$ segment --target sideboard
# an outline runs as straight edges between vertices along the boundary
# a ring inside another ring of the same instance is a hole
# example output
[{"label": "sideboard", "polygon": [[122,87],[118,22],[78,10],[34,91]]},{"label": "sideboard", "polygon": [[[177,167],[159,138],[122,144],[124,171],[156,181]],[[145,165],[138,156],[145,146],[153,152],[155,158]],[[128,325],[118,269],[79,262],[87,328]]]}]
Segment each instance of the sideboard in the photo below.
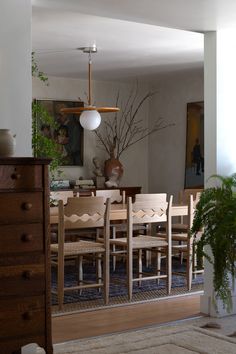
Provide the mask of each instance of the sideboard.
[{"label": "sideboard", "polygon": [[[140,186],[132,186],[130,187],[126,187],[108,188],[88,188],[90,189],[84,188],[76,188],[76,186],[73,190],[80,193],[78,194],[81,196],[90,196],[92,192],[96,195],[96,190],[102,190],[107,189],[105,190],[119,189],[121,193],[121,195],[124,190],[126,194],[126,197],[132,197],[133,201],[134,200],[135,194],[140,194],[141,192],[142,187]],[[58,190],[67,190],[69,189],[59,188],[57,189],[53,189],[53,191]]]},{"label": "sideboard", "polygon": [[[119,189],[122,195],[123,190],[124,192],[125,190],[126,198],[128,197],[132,197],[133,201],[136,194],[140,194],[141,192],[141,188],[143,187],[139,186],[134,186],[132,187],[123,187],[113,188],[114,189]],[[107,190],[112,189],[112,188],[105,188],[107,189],[109,189]]]},{"label": "sideboard", "polygon": [[30,343],[35,343],[44,348],[47,354],[52,354],[51,325],[50,281],[49,234],[49,195],[48,166],[49,160],[45,159],[25,158],[0,158],[0,286],[0,354],[21,354],[21,347]]}]

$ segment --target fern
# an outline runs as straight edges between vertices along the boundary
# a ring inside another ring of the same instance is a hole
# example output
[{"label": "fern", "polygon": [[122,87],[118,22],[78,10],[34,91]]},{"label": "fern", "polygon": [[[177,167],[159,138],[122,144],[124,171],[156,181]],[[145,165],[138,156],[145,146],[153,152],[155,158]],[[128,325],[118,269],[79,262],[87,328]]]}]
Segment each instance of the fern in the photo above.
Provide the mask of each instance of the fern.
[{"label": "fern", "polygon": [[[236,196],[233,190],[236,186],[236,174],[228,177],[217,175],[211,176],[220,182],[218,186],[209,188],[204,190],[197,205],[192,228],[191,233],[194,238],[199,231],[203,230],[202,237],[197,241],[195,240],[197,251],[197,256],[200,260],[204,255],[213,266],[213,283],[217,298],[221,299],[228,312],[232,309],[231,288],[235,275],[236,247]],[[205,253],[205,246],[210,246],[212,253],[212,257]]]}]

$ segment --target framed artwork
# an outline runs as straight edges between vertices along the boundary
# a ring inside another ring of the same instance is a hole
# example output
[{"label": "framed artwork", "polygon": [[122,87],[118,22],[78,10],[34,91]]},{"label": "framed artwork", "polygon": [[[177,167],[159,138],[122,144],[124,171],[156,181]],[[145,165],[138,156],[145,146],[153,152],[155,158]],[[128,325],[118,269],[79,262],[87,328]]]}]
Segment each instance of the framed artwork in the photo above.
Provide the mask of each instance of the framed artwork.
[{"label": "framed artwork", "polygon": [[79,121],[79,115],[71,114],[62,114],[60,110],[67,107],[83,106],[83,102],[63,100],[37,99],[35,101],[45,108],[56,124],[52,126],[41,122],[40,119],[37,119],[37,127],[43,135],[53,140],[58,144],[58,148],[61,153],[62,161],[62,166],[83,166],[83,144],[84,132],[82,127]]},{"label": "framed artwork", "polygon": [[185,188],[200,188],[204,187],[204,102],[193,102],[187,104],[187,123],[186,146],[186,152],[185,175]]}]

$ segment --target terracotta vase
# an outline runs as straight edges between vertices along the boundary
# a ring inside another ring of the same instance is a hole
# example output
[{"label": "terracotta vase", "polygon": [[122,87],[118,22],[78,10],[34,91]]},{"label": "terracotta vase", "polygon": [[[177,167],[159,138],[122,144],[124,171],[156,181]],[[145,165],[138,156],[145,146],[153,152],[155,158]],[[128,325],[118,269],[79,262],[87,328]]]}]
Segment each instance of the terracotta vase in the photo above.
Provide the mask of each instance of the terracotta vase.
[{"label": "terracotta vase", "polygon": [[3,157],[10,157],[14,155],[15,145],[15,140],[11,133],[9,129],[0,129],[0,156]]},{"label": "terracotta vase", "polygon": [[120,161],[114,157],[111,157],[111,158],[105,161],[104,168],[105,178],[106,176],[107,180],[105,183],[107,187],[115,187],[119,186],[120,181],[123,174],[123,167]]}]

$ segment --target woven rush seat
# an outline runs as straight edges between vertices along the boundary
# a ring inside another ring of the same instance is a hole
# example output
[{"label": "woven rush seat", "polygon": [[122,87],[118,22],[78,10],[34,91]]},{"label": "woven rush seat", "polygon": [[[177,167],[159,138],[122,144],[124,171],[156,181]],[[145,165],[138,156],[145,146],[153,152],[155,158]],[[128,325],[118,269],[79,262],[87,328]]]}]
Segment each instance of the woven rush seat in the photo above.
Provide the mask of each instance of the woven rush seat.
[{"label": "woven rush seat", "polygon": [[[88,253],[97,253],[104,252],[105,248],[103,247],[101,243],[98,243],[86,241],[81,241],[77,242],[69,242],[65,243],[64,248],[64,254],[65,256],[74,255],[78,255]],[[52,244],[51,247],[51,252],[56,253],[58,253],[58,244]]]},{"label": "woven rush seat", "polygon": [[[111,224],[111,228],[115,228],[116,230],[116,232],[127,232],[127,224],[125,223],[118,223],[116,224]],[[147,230],[147,226],[145,225],[135,225],[134,223],[133,227],[133,231],[142,230],[146,231]]]},{"label": "woven rush seat", "polygon": [[[156,247],[160,247],[167,246],[167,242],[163,240],[156,238],[158,237],[152,236],[143,235],[139,235],[132,238],[132,245],[134,249],[138,249]],[[114,242],[117,244],[115,245],[126,245],[127,243],[127,239],[125,238],[116,238]],[[112,244],[113,240],[110,240],[111,244]]]},{"label": "woven rush seat", "polygon": [[[185,234],[180,232],[181,233],[172,233],[172,241],[184,241],[186,242],[188,238],[188,234],[186,232]],[[156,234],[158,238],[162,238],[165,239],[166,237],[166,233],[157,232],[159,233]]]},{"label": "woven rush seat", "polygon": [[188,229],[188,224],[180,223],[174,223],[172,226],[172,232],[186,232]]}]

